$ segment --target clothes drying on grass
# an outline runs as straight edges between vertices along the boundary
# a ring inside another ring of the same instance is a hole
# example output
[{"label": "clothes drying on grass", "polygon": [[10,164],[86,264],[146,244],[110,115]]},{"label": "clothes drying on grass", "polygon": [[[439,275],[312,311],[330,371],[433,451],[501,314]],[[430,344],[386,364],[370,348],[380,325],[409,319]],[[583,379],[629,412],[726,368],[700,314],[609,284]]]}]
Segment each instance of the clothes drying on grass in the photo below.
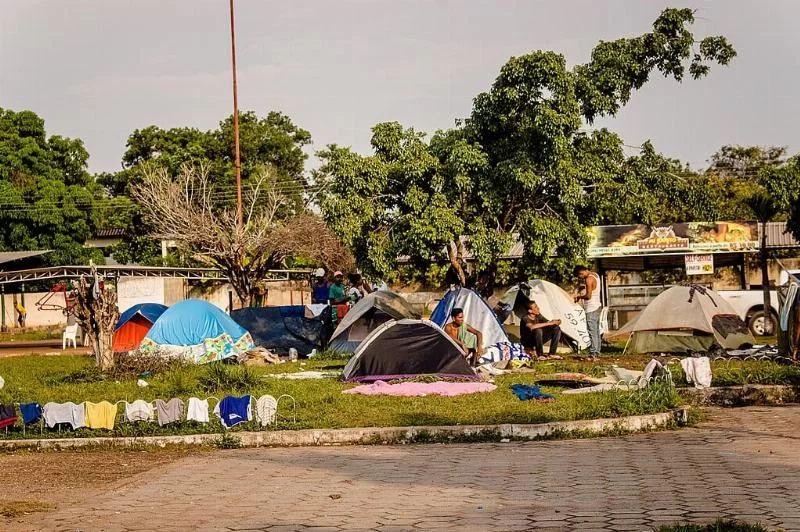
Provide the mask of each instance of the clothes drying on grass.
[{"label": "clothes drying on grass", "polygon": [[23,419],[23,423],[27,425],[28,424],[33,423],[41,419],[42,415],[42,408],[40,404],[35,402],[25,403],[19,405],[21,415]]},{"label": "clothes drying on grass", "polygon": [[617,390],[629,391],[646,388],[651,382],[653,378],[657,377],[665,371],[663,366],[657,359],[651,359],[642,372],[614,366],[606,372],[606,378],[596,380],[604,382],[588,387],[565,390],[563,394],[578,394],[602,392]]},{"label": "clothes drying on grass", "polygon": [[73,430],[86,426],[84,403],[76,404],[72,402],[61,403],[49,402],[44,405],[43,410],[43,415],[45,422],[50,429],[60,424],[69,424]]},{"label": "clothes drying on grass", "polygon": [[117,411],[117,406],[107,401],[102,401],[98,403],[87,402],[84,403],[85,407],[85,426],[89,428],[96,429],[100,428],[109,430],[113,430]]},{"label": "clothes drying on grass", "polygon": [[712,375],[710,361],[708,357],[688,357],[681,360],[680,363],[685,375],[687,382],[700,389],[710,387],[712,379]]},{"label": "clothes drying on grass", "polygon": [[13,404],[0,404],[0,428],[8,427],[14,424],[17,420],[16,409]]},{"label": "clothes drying on grass", "polygon": [[555,400],[555,396],[542,392],[539,387],[535,385],[513,384],[511,387],[511,391],[521,400],[532,400],[540,402],[551,402]]},{"label": "clothes drying on grass", "polygon": [[135,400],[134,402],[125,404],[125,417],[129,422],[146,421],[152,420],[154,416],[154,412],[152,404],[143,400]]},{"label": "clothes drying on grass", "polygon": [[252,419],[251,398],[250,394],[241,397],[231,396],[224,397],[215,407],[214,412],[220,418],[223,425],[227,428],[231,428],[242,422],[250,421]]},{"label": "clothes drying on grass", "polygon": [[341,393],[349,394],[403,396],[409,397],[416,396],[438,395],[445,396],[455,396],[483,392],[490,392],[495,390],[496,386],[490,383],[468,382],[445,382],[441,381],[430,383],[406,382],[395,384],[390,384],[384,381],[379,380],[372,384],[359,386],[345,390]]},{"label": "clothes drying on grass", "polygon": [[194,421],[202,423],[209,423],[209,407],[208,400],[191,397],[188,404],[187,421]]},{"label": "clothes drying on grass", "polygon": [[155,408],[157,415],[159,426],[163,426],[181,420],[183,415],[184,403],[180,398],[173,398],[166,402],[160,399],[155,400]]},{"label": "clothes drying on grass", "polygon": [[275,422],[277,417],[277,402],[276,398],[270,395],[262,395],[256,402],[256,417],[262,426],[266,426]]},{"label": "clothes drying on grass", "polygon": [[293,380],[304,379],[316,379],[335,378],[339,378],[342,376],[342,372],[338,371],[299,371],[301,372],[284,373],[268,374],[267,376],[271,378],[276,378]]},{"label": "clothes drying on grass", "polygon": [[530,360],[530,356],[524,351],[521,344],[514,344],[507,342],[500,342],[486,348],[484,352],[479,359],[479,364],[495,363],[504,360]]}]

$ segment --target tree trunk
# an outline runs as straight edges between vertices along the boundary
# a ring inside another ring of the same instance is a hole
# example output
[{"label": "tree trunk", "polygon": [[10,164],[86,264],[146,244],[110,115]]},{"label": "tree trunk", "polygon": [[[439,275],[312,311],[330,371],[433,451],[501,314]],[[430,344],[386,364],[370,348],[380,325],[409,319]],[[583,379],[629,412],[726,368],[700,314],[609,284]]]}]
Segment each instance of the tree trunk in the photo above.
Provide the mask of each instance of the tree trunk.
[{"label": "tree trunk", "polygon": [[462,255],[459,251],[459,246],[455,241],[451,241],[448,247],[448,258],[458,277],[461,286],[466,286],[466,277],[461,260]]},{"label": "tree trunk", "polygon": [[774,325],[772,317],[771,295],[768,266],[768,254],[766,246],[767,239],[766,226],[766,222],[761,222],[761,239],[759,256],[760,260],[761,277],[763,297],[764,319],[764,331],[767,336],[772,335],[774,331]]},{"label": "tree trunk", "polygon": [[114,366],[113,347],[113,332],[105,330],[104,331],[100,331],[93,343],[93,351],[96,361],[96,365],[103,371],[110,369]]}]

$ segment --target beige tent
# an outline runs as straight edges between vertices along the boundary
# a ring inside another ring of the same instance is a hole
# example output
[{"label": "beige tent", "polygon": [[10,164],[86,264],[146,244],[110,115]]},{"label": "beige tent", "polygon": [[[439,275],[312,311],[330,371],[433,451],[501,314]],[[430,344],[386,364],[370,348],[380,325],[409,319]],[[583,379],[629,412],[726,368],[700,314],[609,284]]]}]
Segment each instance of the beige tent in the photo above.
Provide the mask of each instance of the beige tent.
[{"label": "beige tent", "polygon": [[659,295],[633,320],[614,333],[605,334],[607,339],[630,339],[626,350],[638,353],[705,351],[715,344],[727,349],[737,349],[746,344],[753,345],[754,339],[744,322],[739,318],[734,309],[713,290],[694,285],[684,286],[673,286]]}]

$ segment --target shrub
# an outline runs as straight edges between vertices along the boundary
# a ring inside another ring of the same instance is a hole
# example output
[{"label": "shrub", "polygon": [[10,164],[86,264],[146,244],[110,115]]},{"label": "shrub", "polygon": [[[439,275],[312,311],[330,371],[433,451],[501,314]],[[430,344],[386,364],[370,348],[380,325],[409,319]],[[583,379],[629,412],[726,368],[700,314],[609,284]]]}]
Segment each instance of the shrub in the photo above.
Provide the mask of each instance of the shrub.
[{"label": "shrub", "polygon": [[248,366],[229,366],[222,363],[213,363],[206,366],[204,373],[200,376],[199,381],[201,387],[205,392],[214,393],[221,391],[246,391],[258,385],[260,381],[258,373]]}]

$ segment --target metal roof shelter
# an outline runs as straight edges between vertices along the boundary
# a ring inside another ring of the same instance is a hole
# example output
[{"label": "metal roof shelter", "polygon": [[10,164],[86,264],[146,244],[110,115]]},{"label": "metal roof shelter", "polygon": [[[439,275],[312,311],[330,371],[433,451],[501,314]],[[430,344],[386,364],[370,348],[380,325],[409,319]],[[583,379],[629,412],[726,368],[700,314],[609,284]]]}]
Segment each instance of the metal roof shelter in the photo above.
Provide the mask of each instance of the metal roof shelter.
[{"label": "metal roof shelter", "polygon": [[[220,270],[207,268],[146,267],[140,266],[96,266],[97,273],[106,278],[137,277],[183,278],[189,280],[211,280],[226,281],[226,277]],[[38,268],[15,271],[0,271],[0,285],[55,279],[74,278],[91,275],[91,266],[60,266],[56,267]],[[263,281],[272,282],[295,280],[306,280],[310,278],[311,270],[270,270]]]},{"label": "metal roof shelter", "polygon": [[760,245],[759,225],[755,222],[745,221],[716,221],[683,223],[660,226],[635,225],[599,226],[590,229],[591,242],[587,252],[588,258],[595,260],[602,281],[601,296],[604,302],[608,303],[607,271],[641,271],[684,267],[687,255],[713,255],[714,267],[739,266],[741,286],[746,288],[745,269],[745,254],[758,252]]},{"label": "metal roof shelter", "polygon": [[23,260],[29,258],[40,256],[51,252],[51,250],[35,250],[33,251],[16,251],[0,252],[0,264],[3,264],[16,261]]}]

